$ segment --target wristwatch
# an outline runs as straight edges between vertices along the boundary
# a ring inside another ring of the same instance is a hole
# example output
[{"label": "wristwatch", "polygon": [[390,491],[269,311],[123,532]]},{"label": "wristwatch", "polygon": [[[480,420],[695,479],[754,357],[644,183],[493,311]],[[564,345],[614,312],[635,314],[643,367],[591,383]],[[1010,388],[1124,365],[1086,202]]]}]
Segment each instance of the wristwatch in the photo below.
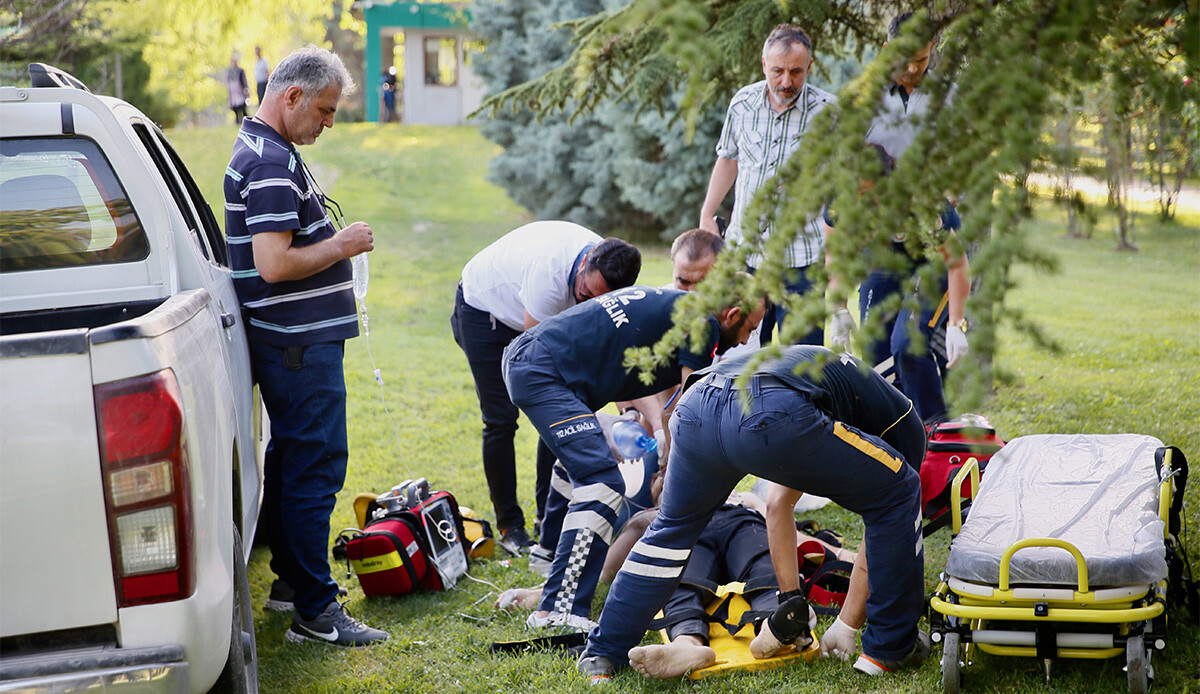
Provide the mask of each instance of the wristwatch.
[{"label": "wristwatch", "polygon": [[963,334],[967,334],[969,325],[965,317],[958,323],[957,326]]}]

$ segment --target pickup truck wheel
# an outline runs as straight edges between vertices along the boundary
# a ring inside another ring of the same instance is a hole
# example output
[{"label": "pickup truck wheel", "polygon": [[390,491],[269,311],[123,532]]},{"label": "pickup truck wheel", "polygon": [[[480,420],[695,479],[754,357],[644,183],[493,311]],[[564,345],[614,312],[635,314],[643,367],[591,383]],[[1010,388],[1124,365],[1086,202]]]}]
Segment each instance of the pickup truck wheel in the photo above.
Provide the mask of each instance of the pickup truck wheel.
[{"label": "pickup truck wheel", "polygon": [[238,529],[234,523],[233,534],[234,597],[229,653],[224,669],[209,694],[255,694],[259,693],[254,617],[241,537]]}]

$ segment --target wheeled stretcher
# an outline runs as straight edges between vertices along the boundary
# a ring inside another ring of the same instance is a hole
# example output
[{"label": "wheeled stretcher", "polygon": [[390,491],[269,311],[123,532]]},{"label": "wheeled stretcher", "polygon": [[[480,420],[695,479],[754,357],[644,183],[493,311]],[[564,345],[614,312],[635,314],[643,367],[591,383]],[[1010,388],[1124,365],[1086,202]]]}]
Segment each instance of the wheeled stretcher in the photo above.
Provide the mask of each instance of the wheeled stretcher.
[{"label": "wheeled stretcher", "polygon": [[960,691],[962,669],[978,652],[1005,656],[1033,656],[1043,661],[1047,682],[1054,658],[1110,658],[1124,654],[1130,692],[1144,692],[1152,675],[1151,653],[1166,647],[1165,610],[1168,568],[1166,542],[1173,501],[1180,504],[1187,465],[1180,454],[1151,436],[1124,435],[1038,435],[1014,439],[991,459],[982,487],[977,466],[969,462],[952,483],[956,491],[968,480],[979,492],[964,523],[960,492],[951,492],[952,540],[943,579],[931,599],[931,636],[943,644],[942,677],[945,692]]}]

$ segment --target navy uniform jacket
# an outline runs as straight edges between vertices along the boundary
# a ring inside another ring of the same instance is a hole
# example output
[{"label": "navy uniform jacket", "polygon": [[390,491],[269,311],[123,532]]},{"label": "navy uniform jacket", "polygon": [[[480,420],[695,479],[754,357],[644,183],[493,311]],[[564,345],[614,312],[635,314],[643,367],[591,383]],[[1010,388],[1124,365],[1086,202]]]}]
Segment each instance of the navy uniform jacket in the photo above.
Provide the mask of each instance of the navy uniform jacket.
[{"label": "navy uniform jacket", "polygon": [[554,316],[526,331],[548,350],[559,373],[567,384],[591,409],[598,409],[611,402],[634,399],[654,394],[680,382],[681,366],[699,369],[711,364],[719,336],[719,327],[715,318],[710,317],[708,338],[694,353],[685,348],[678,349],[668,363],[654,370],[652,384],[641,383],[638,371],[624,366],[627,348],[653,346],[673,326],[672,315],[675,303],[685,292],[672,289],[635,285],[593,298]]}]

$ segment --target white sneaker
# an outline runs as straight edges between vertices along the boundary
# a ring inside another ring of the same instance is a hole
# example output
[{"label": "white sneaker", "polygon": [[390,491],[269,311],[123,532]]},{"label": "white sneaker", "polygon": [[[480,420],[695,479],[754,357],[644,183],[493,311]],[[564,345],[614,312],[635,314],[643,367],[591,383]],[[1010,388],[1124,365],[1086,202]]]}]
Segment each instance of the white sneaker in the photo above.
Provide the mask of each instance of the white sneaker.
[{"label": "white sneaker", "polygon": [[539,617],[535,612],[530,614],[526,621],[526,627],[531,628],[544,628],[554,626],[560,626],[586,633],[597,627],[597,623],[585,617],[569,613],[553,612],[544,617]]},{"label": "white sneaker", "polygon": [[539,544],[534,546],[529,555],[529,569],[545,577],[549,577],[554,557],[554,552],[543,547]]}]

